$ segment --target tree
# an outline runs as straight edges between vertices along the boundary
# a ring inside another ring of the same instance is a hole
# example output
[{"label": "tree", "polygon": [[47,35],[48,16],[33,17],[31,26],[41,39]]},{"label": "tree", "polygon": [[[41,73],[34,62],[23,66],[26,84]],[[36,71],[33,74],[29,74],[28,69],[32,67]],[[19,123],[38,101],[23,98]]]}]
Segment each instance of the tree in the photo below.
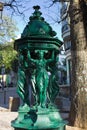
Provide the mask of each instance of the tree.
[{"label": "tree", "polygon": [[8,13],[12,15],[10,16],[16,15],[20,15],[24,16],[24,12],[30,8],[28,6],[28,9],[25,5],[30,1],[26,0],[24,1],[22,0],[3,0],[3,2],[0,2],[0,6],[1,16],[2,19],[2,14],[4,9],[5,9],[10,12]]},{"label": "tree", "polygon": [[14,49],[13,47],[13,43],[11,41],[10,43],[4,44],[0,44],[0,66],[1,68],[4,63],[4,65],[6,70],[11,70],[13,66],[14,61],[17,60],[17,53]]},{"label": "tree", "polygon": [[[14,50],[13,43],[13,41],[12,40],[16,38],[16,33],[15,33],[17,30],[16,24],[15,23],[12,19],[7,16],[3,16],[3,21],[0,25],[0,67],[4,64],[6,69],[12,69],[12,64],[15,59],[16,59],[16,54],[18,53]],[[11,40],[12,42],[8,42]]]},{"label": "tree", "polygon": [[3,21],[0,25],[0,44],[5,43],[11,40],[11,39],[15,39],[16,37],[16,33],[14,32],[18,31],[18,30],[16,26],[16,22],[12,20],[9,16],[3,16]]},{"label": "tree", "polygon": [[72,100],[70,114],[70,124],[81,128],[87,128],[87,15],[86,17],[87,11],[87,6],[85,0],[71,0],[70,4],[70,8],[71,28],[71,39],[72,47],[71,45],[72,53],[72,80],[71,84],[72,90]]},{"label": "tree", "polygon": [[[2,6],[2,17],[4,12],[6,9],[6,11],[9,15],[13,17],[15,16],[19,16],[24,19],[21,20],[27,21],[26,20],[25,15],[27,17],[26,13],[27,14],[30,14],[28,13],[32,11],[28,11],[31,9],[31,4],[34,2],[30,0],[23,0],[25,1],[21,0],[3,0],[2,4],[1,2]],[[54,17],[59,15],[59,13],[58,15],[59,11],[57,7],[54,13],[54,9],[52,12],[51,9],[53,8],[51,8],[49,12],[48,7],[49,5],[49,7],[53,7],[49,4],[52,4],[53,5],[51,0],[47,1],[49,0],[42,0],[41,3],[42,3],[41,6],[43,6],[47,11],[46,10],[45,15],[47,15],[50,20],[51,17],[51,23],[54,21],[58,22],[59,20],[54,18]],[[56,0],[58,1],[60,0]],[[52,16],[53,14],[53,18]],[[56,18],[58,18],[57,16]],[[3,20],[3,17],[2,18]]]}]

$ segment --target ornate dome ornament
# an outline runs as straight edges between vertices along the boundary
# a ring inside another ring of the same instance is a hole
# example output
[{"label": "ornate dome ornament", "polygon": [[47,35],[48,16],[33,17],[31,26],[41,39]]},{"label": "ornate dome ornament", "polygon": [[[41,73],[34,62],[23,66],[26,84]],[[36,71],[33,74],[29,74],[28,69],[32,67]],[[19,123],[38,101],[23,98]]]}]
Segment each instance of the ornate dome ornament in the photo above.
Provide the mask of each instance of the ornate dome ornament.
[{"label": "ornate dome ornament", "polygon": [[21,37],[36,36],[40,36],[41,35],[42,36],[43,35],[52,37],[56,35],[56,32],[52,30],[51,26],[47,23],[41,15],[43,14],[39,11],[40,7],[41,6],[34,6],[33,9],[35,10],[32,16],[30,16],[29,20],[30,20],[28,24],[25,28],[21,36]]}]

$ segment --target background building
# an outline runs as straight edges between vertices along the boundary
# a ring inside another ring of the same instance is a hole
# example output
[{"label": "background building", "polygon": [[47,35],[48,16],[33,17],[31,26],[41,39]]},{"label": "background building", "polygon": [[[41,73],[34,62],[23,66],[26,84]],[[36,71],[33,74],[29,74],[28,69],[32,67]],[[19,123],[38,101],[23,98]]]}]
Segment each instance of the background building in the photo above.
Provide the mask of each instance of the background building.
[{"label": "background building", "polygon": [[70,33],[69,19],[67,17],[66,19],[67,7],[69,3],[68,1],[68,4],[64,2],[62,2],[61,5],[62,5],[61,12],[62,26],[62,37],[64,42],[64,46],[65,50],[66,60],[67,74],[67,84],[71,85],[70,84],[71,80],[71,46]]},{"label": "background building", "polygon": [[65,3],[67,2],[61,2],[61,10],[60,14],[61,14],[62,28],[62,36],[64,44],[65,51],[66,61],[66,72],[67,70],[66,78],[67,76],[66,82],[67,88],[68,86],[71,94],[71,87],[70,89],[71,79],[71,67],[72,69],[71,65],[72,67],[71,58],[71,46],[70,33],[69,18],[65,16],[67,16],[67,10],[69,6],[69,2]]},{"label": "background building", "polygon": [[66,57],[64,47],[64,45],[62,45],[62,47],[60,49],[59,58],[58,67],[59,81],[59,85],[65,85],[67,83],[66,76]]}]

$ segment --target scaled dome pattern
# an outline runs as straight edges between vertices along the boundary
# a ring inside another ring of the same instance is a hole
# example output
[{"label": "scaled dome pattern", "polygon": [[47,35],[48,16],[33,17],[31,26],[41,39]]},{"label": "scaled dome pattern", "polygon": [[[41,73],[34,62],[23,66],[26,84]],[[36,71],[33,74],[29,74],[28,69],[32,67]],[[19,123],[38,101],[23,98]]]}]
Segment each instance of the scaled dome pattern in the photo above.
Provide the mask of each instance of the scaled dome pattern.
[{"label": "scaled dome pattern", "polygon": [[29,19],[30,21],[29,20],[28,24],[25,28],[21,36],[22,38],[32,36],[37,37],[39,36],[42,37],[40,36],[44,37],[42,36],[47,37],[52,37],[56,36],[56,32],[52,30],[51,26],[45,21],[43,17],[41,17],[42,13],[39,11],[40,7],[41,6],[35,6],[33,7],[35,10],[32,16],[31,15]]}]

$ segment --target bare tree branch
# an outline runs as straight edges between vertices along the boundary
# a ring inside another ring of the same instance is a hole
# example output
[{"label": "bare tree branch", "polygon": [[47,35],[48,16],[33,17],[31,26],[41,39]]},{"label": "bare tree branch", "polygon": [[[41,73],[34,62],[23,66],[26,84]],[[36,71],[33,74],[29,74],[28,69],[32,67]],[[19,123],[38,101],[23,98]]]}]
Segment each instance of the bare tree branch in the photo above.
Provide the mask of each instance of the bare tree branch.
[{"label": "bare tree branch", "polygon": [[55,23],[59,23],[60,15],[59,17],[57,13],[56,16],[56,18],[51,15],[47,14],[48,18],[50,18],[52,22],[53,21],[54,21],[53,25]]},{"label": "bare tree branch", "polygon": [[28,2],[30,1],[24,0],[26,1],[18,0],[11,0],[7,2],[3,2],[2,5],[3,3],[3,8],[8,7],[5,9],[10,10],[12,10],[10,12],[11,16],[14,14],[18,15],[21,16],[19,15],[23,16],[23,19],[25,17],[24,12],[28,10],[29,10],[29,8],[25,9],[27,8],[23,5],[23,3]]}]

